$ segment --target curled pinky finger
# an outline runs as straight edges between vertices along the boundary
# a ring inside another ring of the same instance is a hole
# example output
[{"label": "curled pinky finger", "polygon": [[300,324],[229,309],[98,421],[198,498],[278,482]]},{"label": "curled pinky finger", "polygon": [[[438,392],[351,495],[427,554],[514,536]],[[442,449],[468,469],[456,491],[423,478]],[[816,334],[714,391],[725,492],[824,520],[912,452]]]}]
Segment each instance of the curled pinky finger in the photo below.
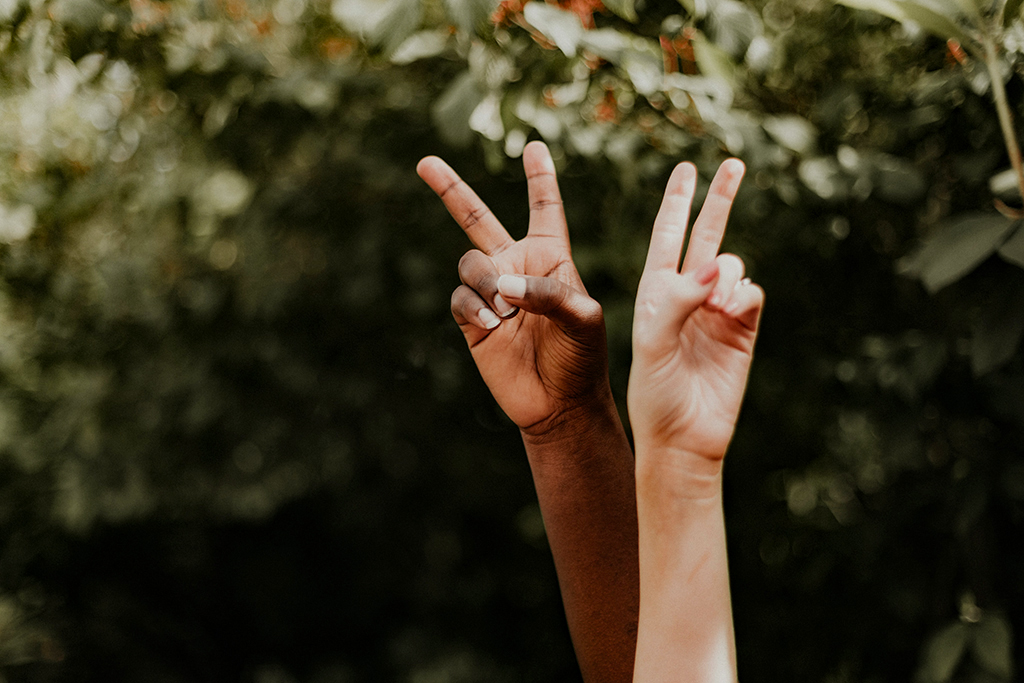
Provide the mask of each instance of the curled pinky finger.
[{"label": "curled pinky finger", "polygon": [[748,329],[756,331],[760,315],[764,304],[765,296],[764,290],[758,285],[751,282],[749,278],[744,278],[737,282],[728,303],[723,308],[723,313],[734,319]]}]

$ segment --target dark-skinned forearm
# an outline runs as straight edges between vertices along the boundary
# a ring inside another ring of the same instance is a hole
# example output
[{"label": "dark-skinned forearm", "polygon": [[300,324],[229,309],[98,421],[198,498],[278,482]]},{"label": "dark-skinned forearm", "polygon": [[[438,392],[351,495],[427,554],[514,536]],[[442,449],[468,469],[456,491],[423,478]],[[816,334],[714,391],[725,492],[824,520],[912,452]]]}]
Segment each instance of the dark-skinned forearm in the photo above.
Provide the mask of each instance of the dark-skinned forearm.
[{"label": "dark-skinned forearm", "polygon": [[639,603],[638,552],[634,460],[610,391],[605,389],[587,405],[578,407],[544,433],[522,433],[554,559],[570,631],[584,680],[588,683],[618,683],[632,680]]}]

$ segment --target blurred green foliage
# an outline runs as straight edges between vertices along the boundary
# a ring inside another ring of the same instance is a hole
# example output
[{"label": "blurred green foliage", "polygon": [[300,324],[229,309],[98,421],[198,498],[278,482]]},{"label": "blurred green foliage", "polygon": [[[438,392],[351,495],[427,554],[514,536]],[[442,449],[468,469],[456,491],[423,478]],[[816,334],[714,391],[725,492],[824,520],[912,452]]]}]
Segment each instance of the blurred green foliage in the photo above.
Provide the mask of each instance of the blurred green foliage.
[{"label": "blurred green foliage", "polygon": [[[589,289],[606,307],[616,396],[624,399],[632,300],[656,204],[673,163],[691,158],[707,178],[728,153],[749,166],[725,248],[741,255],[769,298],[747,403],[727,464],[727,507],[741,673],[745,680],[1008,682],[1021,670],[1024,626],[1024,231],[992,203],[1020,204],[992,94],[992,73],[1004,80],[1011,113],[1021,119],[1024,26],[1016,3],[857,1],[853,9],[821,0],[519,0],[0,0],[0,679],[12,681],[560,681],[577,679],[542,526],[516,430],[487,396],[446,308],[465,238],[412,171],[420,156],[439,152],[455,166],[517,235],[526,223],[525,187],[515,159],[533,136],[549,142],[560,168],[577,261]],[[997,59],[969,50],[981,25],[998,40]]]}]

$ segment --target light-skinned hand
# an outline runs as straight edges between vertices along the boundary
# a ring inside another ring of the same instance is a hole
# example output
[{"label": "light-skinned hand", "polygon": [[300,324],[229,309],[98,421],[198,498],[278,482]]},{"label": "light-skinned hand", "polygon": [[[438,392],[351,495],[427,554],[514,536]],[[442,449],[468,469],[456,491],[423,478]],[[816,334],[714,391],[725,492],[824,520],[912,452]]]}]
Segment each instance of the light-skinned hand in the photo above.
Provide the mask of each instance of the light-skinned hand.
[{"label": "light-skinned hand", "polygon": [[[633,329],[633,362],[629,382],[628,407],[638,456],[638,480],[641,468],[654,467],[657,476],[664,476],[663,465],[702,475],[716,474],[734,431],[752,358],[758,323],[764,300],[764,291],[744,277],[744,263],[736,255],[718,254],[731,207],[745,170],[741,161],[732,158],[722,164],[712,182],[683,254],[683,247],[696,186],[697,171],[691,163],[681,163],[673,171],[653,229],[648,256],[638,290]],[[670,462],[640,462],[645,453],[659,453],[666,448],[678,453]]]}]

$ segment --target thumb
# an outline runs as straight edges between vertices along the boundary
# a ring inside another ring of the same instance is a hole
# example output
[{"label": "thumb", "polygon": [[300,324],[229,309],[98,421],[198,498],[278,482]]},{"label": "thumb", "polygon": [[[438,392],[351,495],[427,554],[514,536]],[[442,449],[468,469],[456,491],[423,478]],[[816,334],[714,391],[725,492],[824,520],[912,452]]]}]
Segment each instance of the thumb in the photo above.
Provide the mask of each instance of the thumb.
[{"label": "thumb", "polygon": [[547,317],[567,330],[591,328],[602,323],[603,315],[600,304],[582,292],[553,277],[541,277],[505,274],[499,277],[497,283],[498,291],[505,300],[527,312]]}]

